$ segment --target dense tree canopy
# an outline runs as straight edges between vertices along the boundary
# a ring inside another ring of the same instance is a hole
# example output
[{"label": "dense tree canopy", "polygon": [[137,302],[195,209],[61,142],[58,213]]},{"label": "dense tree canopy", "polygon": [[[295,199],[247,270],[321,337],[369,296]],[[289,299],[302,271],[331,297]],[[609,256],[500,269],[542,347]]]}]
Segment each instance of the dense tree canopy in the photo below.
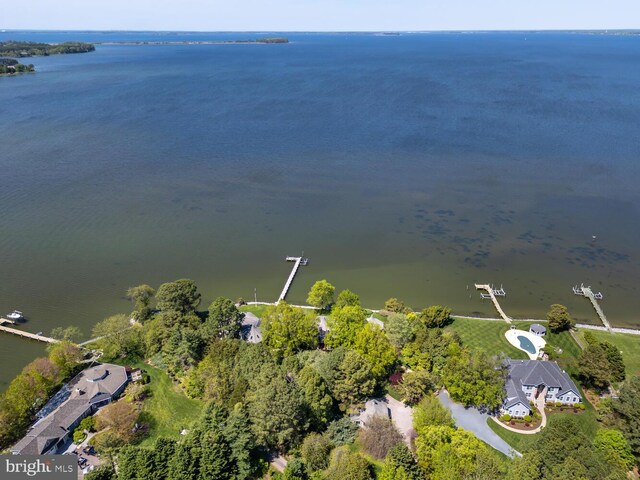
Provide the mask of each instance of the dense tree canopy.
[{"label": "dense tree canopy", "polygon": [[384,331],[392,344],[396,349],[400,350],[408,343],[415,339],[415,320],[409,317],[408,315],[399,313],[392,313],[387,318]]},{"label": "dense tree canopy", "polygon": [[369,364],[355,351],[349,350],[345,355],[337,370],[337,375],[333,387],[333,395],[339,403],[342,410],[345,411],[349,409],[353,406],[357,406],[363,403],[366,398],[373,393],[376,383]]},{"label": "dense tree canopy", "polygon": [[208,338],[240,338],[241,323],[244,317],[243,313],[239,311],[233,301],[228,298],[222,297],[217,297],[211,304],[208,311],[209,315],[202,327],[203,333],[203,337]]},{"label": "dense tree canopy", "polygon": [[262,319],[262,331],[264,344],[272,351],[276,358],[280,359],[294,354],[301,350],[315,348],[318,344],[318,328],[314,317],[305,313],[302,309],[290,306],[282,300],[277,305],[268,307]]},{"label": "dense tree canopy", "polygon": [[195,311],[201,300],[201,296],[194,281],[187,279],[180,279],[173,282],[163,283],[158,289],[156,293],[156,303],[158,308],[162,311],[167,311],[172,310],[183,314]]},{"label": "dense tree canopy", "polygon": [[150,316],[151,312],[150,304],[152,299],[155,294],[155,291],[150,285],[142,284],[137,286],[131,287],[127,290],[127,297],[134,302],[135,308],[133,316],[137,321],[144,321]]},{"label": "dense tree canopy", "polygon": [[372,324],[367,324],[361,329],[356,338],[353,349],[360,354],[369,365],[372,373],[376,378],[381,379],[391,373],[398,359],[395,350],[387,338],[383,330],[377,326]]},{"label": "dense tree canopy", "polygon": [[328,320],[329,331],[325,338],[325,344],[331,348],[335,348],[340,346],[352,348],[356,341],[358,335],[366,323],[366,312],[361,307],[355,306],[347,306],[334,309],[331,316]]},{"label": "dense tree canopy", "polygon": [[308,294],[307,303],[321,310],[327,309],[331,305],[333,304],[334,299],[335,287],[325,280],[319,280],[314,283]]},{"label": "dense tree canopy", "polygon": [[354,306],[360,307],[360,299],[358,295],[351,291],[347,289],[340,292],[335,303],[335,307]]},{"label": "dense tree canopy", "polygon": [[550,310],[547,314],[548,326],[552,332],[558,332],[572,328],[575,324],[575,322],[564,305],[558,304],[551,305]]},{"label": "dense tree canopy", "polygon": [[442,328],[451,322],[451,309],[438,305],[434,305],[425,309],[419,314],[419,318],[422,324],[428,328]]}]

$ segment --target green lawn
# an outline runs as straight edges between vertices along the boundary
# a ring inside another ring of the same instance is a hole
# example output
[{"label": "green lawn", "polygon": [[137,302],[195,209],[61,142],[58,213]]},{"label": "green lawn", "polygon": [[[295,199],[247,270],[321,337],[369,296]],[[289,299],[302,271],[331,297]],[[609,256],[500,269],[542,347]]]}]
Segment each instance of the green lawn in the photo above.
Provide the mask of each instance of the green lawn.
[{"label": "green lawn", "polygon": [[249,312],[255,314],[257,317],[261,318],[268,307],[267,305],[243,305],[239,307],[239,310],[243,312]]},{"label": "green lawn", "polygon": [[143,369],[148,373],[151,379],[149,386],[151,394],[143,403],[143,421],[149,423],[151,427],[150,435],[140,445],[147,446],[152,445],[158,437],[179,438],[181,429],[188,427],[200,414],[203,405],[199,400],[188,399],[172,382],[166,373],[162,370],[140,362],[130,366]]},{"label": "green lawn", "polygon": [[454,318],[454,321],[445,329],[457,332],[465,346],[468,346],[473,349],[479,349],[490,355],[503,353],[511,358],[518,359],[527,359],[528,357],[526,353],[512,346],[507,340],[504,334],[510,327],[506,322],[490,321]]},{"label": "green lawn", "polygon": [[631,376],[640,374],[640,336],[631,334],[613,333],[604,331],[588,330],[579,330],[578,333],[582,338],[586,331],[591,332],[598,341],[606,341],[615,345],[622,353],[625,364],[627,376]]}]

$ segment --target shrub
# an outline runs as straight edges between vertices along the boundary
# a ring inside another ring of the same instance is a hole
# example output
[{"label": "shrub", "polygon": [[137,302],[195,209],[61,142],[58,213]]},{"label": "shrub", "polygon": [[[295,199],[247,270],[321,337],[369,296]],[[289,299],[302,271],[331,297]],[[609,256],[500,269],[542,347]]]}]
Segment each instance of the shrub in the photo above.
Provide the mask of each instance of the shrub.
[{"label": "shrub", "polygon": [[511,415],[509,414],[505,414],[500,417],[501,422],[502,421],[505,422],[509,422],[511,419]]},{"label": "shrub", "polygon": [[368,420],[366,427],[361,430],[358,437],[358,441],[366,453],[378,459],[384,459],[391,448],[403,441],[403,437],[391,421],[387,418],[380,416],[375,416]]},{"label": "shrub", "polygon": [[562,402],[558,401],[556,401],[555,404],[556,407],[560,407],[562,406]]},{"label": "shrub", "polygon": [[78,427],[80,429],[85,430],[91,432],[95,432],[95,417],[93,416],[88,416],[81,421]]},{"label": "shrub", "polygon": [[573,405],[574,409],[576,409],[580,408],[580,404],[578,403],[574,403]]},{"label": "shrub", "polygon": [[345,416],[330,423],[327,428],[327,433],[332,443],[337,446],[353,443],[358,432],[359,428],[355,423]]},{"label": "shrub", "polygon": [[532,418],[530,415],[525,415],[524,417],[524,421],[527,422],[531,422]]},{"label": "shrub", "polygon": [[77,444],[79,444],[83,442],[86,437],[84,430],[78,428],[74,431],[73,436],[73,442]]},{"label": "shrub", "polygon": [[579,404],[579,407],[577,407],[581,410],[585,410],[585,408],[586,408],[584,404]]}]

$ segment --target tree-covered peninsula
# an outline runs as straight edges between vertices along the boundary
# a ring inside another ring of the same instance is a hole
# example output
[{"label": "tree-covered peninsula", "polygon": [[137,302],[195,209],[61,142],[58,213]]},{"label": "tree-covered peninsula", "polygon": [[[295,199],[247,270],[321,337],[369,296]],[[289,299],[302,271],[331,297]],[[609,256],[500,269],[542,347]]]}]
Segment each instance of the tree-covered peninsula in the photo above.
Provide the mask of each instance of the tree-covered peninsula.
[{"label": "tree-covered peninsula", "polygon": [[0,56],[5,57],[16,57],[45,56],[57,54],[62,54],[83,53],[90,52],[95,50],[95,45],[81,42],[67,42],[56,44],[8,40],[4,42],[0,42]]},{"label": "tree-covered peninsula", "polygon": [[31,72],[35,71],[33,64],[29,64],[25,65],[12,58],[0,58],[0,75],[11,75],[16,73],[20,73]]}]

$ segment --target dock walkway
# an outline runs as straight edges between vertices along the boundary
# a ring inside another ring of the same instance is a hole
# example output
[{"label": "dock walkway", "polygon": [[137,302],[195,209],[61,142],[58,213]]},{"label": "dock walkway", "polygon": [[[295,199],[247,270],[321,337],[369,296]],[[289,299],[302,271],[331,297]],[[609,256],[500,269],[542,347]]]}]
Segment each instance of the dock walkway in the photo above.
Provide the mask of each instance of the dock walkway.
[{"label": "dock walkway", "polygon": [[59,340],[41,335],[39,335],[23,331],[18,329],[5,326],[7,324],[16,323],[4,318],[0,318],[0,331],[3,331],[9,333],[26,338],[52,344],[60,342]]},{"label": "dock walkway", "polygon": [[295,262],[294,266],[289,276],[279,297],[277,302],[284,300],[290,288],[294,278],[301,264],[305,266],[308,262],[308,259],[301,257],[294,257],[288,256],[285,261],[291,261]]},{"label": "dock walkway", "polygon": [[[508,316],[506,314],[500,305],[496,297],[495,291],[491,285],[485,284],[475,284],[475,288],[478,290],[484,290],[488,292],[488,297],[484,296],[486,294],[482,294],[484,298],[490,298],[492,301],[496,309],[504,321],[510,324],[512,323],[512,319]],[[504,296],[504,290],[500,289],[501,296]]]},{"label": "dock walkway", "polygon": [[603,324],[606,329],[610,332],[612,331],[612,328],[597,300],[604,298],[601,292],[595,293],[593,292],[590,286],[585,287],[583,283],[580,287],[574,287],[573,290],[576,295],[580,295],[585,297],[589,299],[596,312]]}]

